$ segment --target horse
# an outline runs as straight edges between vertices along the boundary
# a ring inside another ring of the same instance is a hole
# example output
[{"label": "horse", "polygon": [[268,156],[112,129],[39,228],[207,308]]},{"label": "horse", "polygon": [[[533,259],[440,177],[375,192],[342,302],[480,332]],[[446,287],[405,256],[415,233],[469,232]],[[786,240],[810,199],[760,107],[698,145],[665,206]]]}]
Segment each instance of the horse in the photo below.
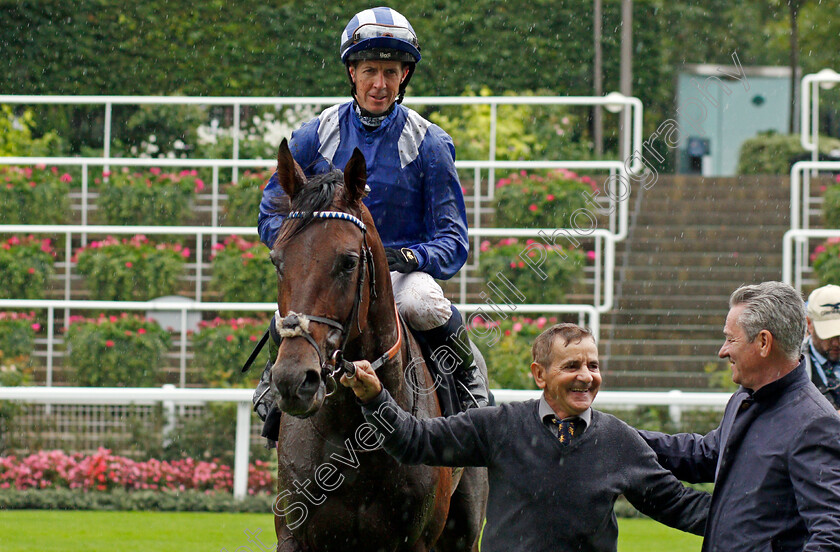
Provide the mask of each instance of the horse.
[{"label": "horse", "polygon": [[336,170],[307,180],[284,140],[278,151],[277,175],[290,203],[278,210],[290,209],[269,255],[277,271],[279,331],[283,338],[269,376],[277,405],[283,412],[277,449],[279,491],[274,507],[278,552],[364,551],[436,551],[477,550],[487,499],[488,489],[486,468],[467,468],[456,474],[448,467],[402,466],[380,448],[381,439],[365,421],[352,390],[336,384],[341,369],[353,369],[347,359],[371,359],[383,384],[401,407],[420,418],[441,416],[434,383],[417,342],[398,317],[385,253],[372,217],[362,201],[366,194],[366,160],[357,148],[342,171]]}]

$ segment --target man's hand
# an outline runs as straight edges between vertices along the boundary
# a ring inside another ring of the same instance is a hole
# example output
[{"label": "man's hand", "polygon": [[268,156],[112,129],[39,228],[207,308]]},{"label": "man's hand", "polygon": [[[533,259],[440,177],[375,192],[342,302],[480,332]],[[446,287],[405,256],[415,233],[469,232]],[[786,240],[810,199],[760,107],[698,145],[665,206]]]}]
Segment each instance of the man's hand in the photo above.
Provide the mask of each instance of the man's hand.
[{"label": "man's hand", "polygon": [[409,273],[415,271],[419,266],[419,262],[411,249],[407,248],[398,249],[389,248],[385,248],[386,257],[388,262],[389,270],[404,273]]},{"label": "man's hand", "polygon": [[381,383],[378,377],[368,361],[362,360],[353,362],[356,368],[355,374],[349,378],[347,374],[342,375],[340,382],[343,385],[352,389],[359,400],[363,403],[369,402],[378,396],[382,389]]}]

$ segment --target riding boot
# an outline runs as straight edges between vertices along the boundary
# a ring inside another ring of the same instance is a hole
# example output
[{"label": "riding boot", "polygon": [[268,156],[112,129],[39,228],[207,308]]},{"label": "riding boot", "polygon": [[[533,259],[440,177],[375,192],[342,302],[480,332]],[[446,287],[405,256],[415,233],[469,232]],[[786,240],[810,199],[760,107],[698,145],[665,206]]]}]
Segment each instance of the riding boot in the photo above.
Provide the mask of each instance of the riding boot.
[{"label": "riding boot", "polygon": [[454,356],[455,367],[451,367],[456,384],[458,398],[463,411],[473,407],[489,406],[489,389],[485,379],[476,365],[468,334],[460,312],[452,305],[452,315],[446,323],[430,330],[418,332],[427,343],[435,361],[441,364],[446,364],[445,358]]},{"label": "riding boot", "polygon": [[254,410],[264,423],[261,435],[268,440],[267,448],[275,448],[279,435],[279,427],[282,413],[275,404],[275,396],[270,387],[270,371],[277,358],[279,346],[281,339],[276,329],[274,316],[269,324],[269,332],[271,339],[268,340],[269,352],[269,358],[255,390],[253,398]]}]

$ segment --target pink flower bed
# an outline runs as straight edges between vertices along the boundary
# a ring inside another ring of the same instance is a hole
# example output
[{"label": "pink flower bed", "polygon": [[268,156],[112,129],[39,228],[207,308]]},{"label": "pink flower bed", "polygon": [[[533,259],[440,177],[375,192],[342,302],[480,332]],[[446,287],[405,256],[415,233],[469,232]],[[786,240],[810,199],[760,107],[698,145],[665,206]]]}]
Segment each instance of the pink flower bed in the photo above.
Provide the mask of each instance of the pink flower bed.
[{"label": "pink flower bed", "polygon": [[[62,487],[87,491],[103,491],[115,489],[136,490],[162,490],[177,491],[194,490],[208,492],[233,492],[233,472],[230,467],[213,462],[197,461],[189,458],[180,460],[168,461],[151,460],[140,462],[111,454],[110,450],[102,448],[89,457],[82,454],[67,454],[60,450],[43,451],[21,458],[13,456],[0,457],[0,490],[7,489],[23,490]],[[248,466],[248,494],[273,493],[275,489],[268,463],[258,460]]]}]

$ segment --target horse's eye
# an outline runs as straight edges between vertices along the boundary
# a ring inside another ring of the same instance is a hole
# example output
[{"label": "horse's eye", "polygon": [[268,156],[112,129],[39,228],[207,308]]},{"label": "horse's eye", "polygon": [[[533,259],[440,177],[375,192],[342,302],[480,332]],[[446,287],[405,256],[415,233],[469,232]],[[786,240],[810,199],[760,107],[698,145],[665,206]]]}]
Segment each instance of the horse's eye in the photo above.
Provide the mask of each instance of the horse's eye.
[{"label": "horse's eye", "polygon": [[281,269],[283,264],[282,256],[278,251],[272,250],[269,255],[270,259],[272,263],[276,268]]},{"label": "horse's eye", "polygon": [[355,270],[358,265],[358,258],[355,256],[344,256],[341,261],[340,267],[342,271],[349,272]]}]

